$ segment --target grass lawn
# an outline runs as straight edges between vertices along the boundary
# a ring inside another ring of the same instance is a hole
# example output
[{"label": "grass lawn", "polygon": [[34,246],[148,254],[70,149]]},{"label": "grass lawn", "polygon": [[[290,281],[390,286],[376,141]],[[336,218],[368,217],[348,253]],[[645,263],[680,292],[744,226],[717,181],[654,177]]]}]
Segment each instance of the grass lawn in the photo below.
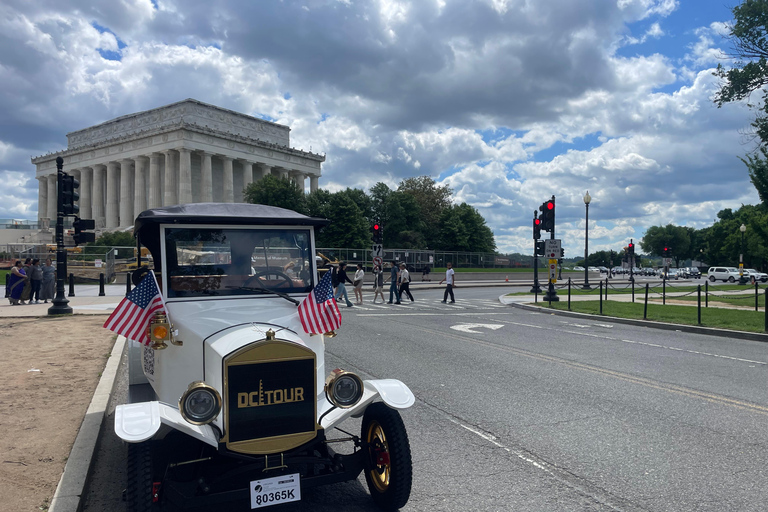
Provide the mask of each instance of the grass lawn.
[{"label": "grass lawn", "polygon": [[[701,315],[701,326],[761,333],[765,333],[765,313],[761,311],[754,311],[711,308],[704,308],[702,304]],[[697,307],[654,304],[648,303],[647,320],[688,325],[698,325]],[[633,319],[643,319],[644,306],[642,302],[630,303],[610,301],[603,301],[603,315]],[[599,301],[571,302],[571,311],[599,315]],[[560,302],[552,303],[552,309],[567,310],[569,305],[563,296]],[[539,303],[545,309],[550,307],[547,303]]]}]

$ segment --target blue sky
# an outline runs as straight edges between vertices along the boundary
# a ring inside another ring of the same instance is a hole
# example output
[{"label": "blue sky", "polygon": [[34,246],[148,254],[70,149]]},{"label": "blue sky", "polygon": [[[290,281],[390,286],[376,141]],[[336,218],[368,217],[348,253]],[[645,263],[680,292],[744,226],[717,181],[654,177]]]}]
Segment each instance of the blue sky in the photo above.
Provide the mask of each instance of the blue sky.
[{"label": "blue sky", "polygon": [[37,186],[30,157],[65,148],[67,133],[120,116],[191,98],[291,126],[292,146],[327,154],[320,185],[334,192],[347,186],[367,189],[381,180],[394,188],[405,177],[429,175],[454,189],[454,201],[472,204],[484,215],[502,252],[530,252],[532,211],[553,194],[557,197],[557,233],[569,255],[584,254],[584,191],[590,190],[590,250],[620,250],[632,238],[638,242],[649,226],[672,223],[700,228],[711,224],[719,210],[759,202],[739,157],[753,149],[744,136],[752,116],[742,104],[717,109],[711,100],[718,83],[711,73],[718,63],[726,65],[728,6],[719,0],[538,0],[534,3],[515,0],[259,0],[124,0],[120,2],[84,0],[6,0],[0,6],[0,170],[8,191],[0,199],[0,218],[36,218]]}]

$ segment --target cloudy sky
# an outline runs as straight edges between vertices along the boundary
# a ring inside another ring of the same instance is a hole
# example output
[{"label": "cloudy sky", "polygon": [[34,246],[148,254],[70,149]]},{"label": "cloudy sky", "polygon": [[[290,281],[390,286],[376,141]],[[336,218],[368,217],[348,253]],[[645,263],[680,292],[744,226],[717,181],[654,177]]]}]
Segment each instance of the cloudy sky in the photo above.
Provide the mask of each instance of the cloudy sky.
[{"label": "cloudy sky", "polygon": [[367,189],[381,180],[394,188],[404,177],[428,175],[454,189],[454,201],[471,203],[484,215],[502,252],[531,252],[532,212],[554,193],[557,204],[557,233],[570,257],[584,253],[584,191],[590,191],[589,250],[620,249],[632,238],[639,240],[649,226],[670,223],[701,228],[711,224],[720,209],[759,202],[739,157],[754,148],[746,135],[752,115],[742,104],[717,109],[711,100],[718,83],[711,73],[730,47],[724,39],[731,13],[723,0],[40,0],[3,0],[0,4],[0,177],[6,189],[0,200],[0,218],[37,218],[37,185],[30,157],[66,148],[66,133],[120,116],[191,98],[291,126],[292,147],[327,154],[320,185],[332,191],[349,186]]}]

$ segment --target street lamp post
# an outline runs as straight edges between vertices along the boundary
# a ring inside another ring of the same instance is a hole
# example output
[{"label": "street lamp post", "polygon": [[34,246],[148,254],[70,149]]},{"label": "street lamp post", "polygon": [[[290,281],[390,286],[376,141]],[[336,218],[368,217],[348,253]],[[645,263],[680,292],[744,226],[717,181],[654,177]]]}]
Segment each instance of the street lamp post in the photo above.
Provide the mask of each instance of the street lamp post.
[{"label": "street lamp post", "polygon": [[743,266],[744,243],[744,237],[746,229],[746,225],[742,224],[739,229],[741,233],[741,246],[739,271],[740,273],[739,284],[743,285],[747,283],[747,279],[744,275],[743,270],[744,264]]},{"label": "street lamp post", "polygon": [[585,205],[586,210],[585,239],[585,255],[584,270],[585,278],[584,282],[583,289],[587,290],[591,290],[588,279],[588,268],[589,270],[588,261],[588,213],[589,205],[591,201],[591,197],[587,191],[583,198]]}]

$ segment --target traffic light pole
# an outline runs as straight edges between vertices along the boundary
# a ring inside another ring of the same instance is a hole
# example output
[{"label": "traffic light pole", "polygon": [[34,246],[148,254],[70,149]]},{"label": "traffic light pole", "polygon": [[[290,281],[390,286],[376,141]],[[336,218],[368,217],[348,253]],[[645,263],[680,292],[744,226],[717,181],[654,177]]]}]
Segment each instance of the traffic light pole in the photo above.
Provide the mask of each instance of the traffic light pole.
[{"label": "traffic light pole", "polygon": [[[560,301],[551,278],[548,279],[549,283],[547,293],[544,295],[543,300],[549,302],[555,302]],[[555,240],[555,234],[554,217],[553,219],[551,232],[551,239]],[[553,195],[551,200],[554,206],[555,196]]]},{"label": "traffic light pole", "polygon": [[63,158],[58,156],[56,160],[57,170],[57,209],[56,238],[57,249],[56,253],[57,263],[56,296],[52,301],[52,305],[48,310],[48,315],[54,315],[73,314],[72,308],[68,305],[69,301],[65,296],[65,280],[67,273],[66,251],[64,245],[64,223],[63,200]]}]

